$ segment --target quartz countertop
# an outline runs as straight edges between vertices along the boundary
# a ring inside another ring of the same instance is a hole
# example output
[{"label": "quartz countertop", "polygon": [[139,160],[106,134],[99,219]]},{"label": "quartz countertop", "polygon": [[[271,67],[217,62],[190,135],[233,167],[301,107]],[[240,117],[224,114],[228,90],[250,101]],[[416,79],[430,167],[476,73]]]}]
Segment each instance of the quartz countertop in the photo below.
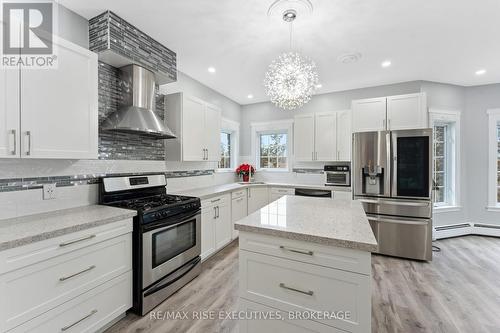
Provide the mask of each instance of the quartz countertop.
[{"label": "quartz countertop", "polygon": [[135,210],[131,210],[99,205],[91,205],[87,206],[74,208],[8,219],[0,220],[0,251],[25,245],[36,242],[95,227],[133,217],[137,214]]},{"label": "quartz countertop", "polygon": [[284,196],[235,223],[235,230],[250,232],[327,245],[372,252],[377,251],[377,243],[361,203],[355,200],[332,200],[328,198],[316,198],[297,196]]},{"label": "quartz countertop", "polygon": [[314,189],[334,191],[350,191],[351,187],[333,186],[320,185],[300,184],[284,183],[262,182],[256,182],[254,183],[250,182],[246,184],[233,183],[218,185],[214,186],[177,191],[168,191],[168,185],[167,190],[169,194],[181,195],[188,196],[197,197],[201,199],[204,199],[242,189],[250,187],[277,187],[300,188]]}]

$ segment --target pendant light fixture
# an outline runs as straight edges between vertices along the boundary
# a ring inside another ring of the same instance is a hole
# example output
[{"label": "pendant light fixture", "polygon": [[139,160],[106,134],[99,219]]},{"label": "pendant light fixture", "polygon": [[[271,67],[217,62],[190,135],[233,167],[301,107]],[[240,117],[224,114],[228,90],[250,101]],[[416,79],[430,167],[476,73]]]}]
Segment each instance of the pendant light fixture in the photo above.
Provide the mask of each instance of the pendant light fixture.
[{"label": "pendant light fixture", "polygon": [[[310,59],[301,55],[297,52],[293,51],[293,23],[298,14],[297,10],[293,8],[288,8],[283,11],[282,17],[283,21],[289,24],[290,38],[289,44],[290,48],[288,52],[283,53],[270,64],[265,76],[264,84],[267,94],[272,102],[278,107],[285,110],[293,110],[302,106],[308,102],[315,91],[318,81],[318,76],[315,63]],[[268,14],[277,5],[284,3],[284,1],[277,0],[270,8]],[[309,1],[303,3],[310,4],[310,10],[312,10],[312,6]],[[293,1],[302,3],[303,1]]]}]

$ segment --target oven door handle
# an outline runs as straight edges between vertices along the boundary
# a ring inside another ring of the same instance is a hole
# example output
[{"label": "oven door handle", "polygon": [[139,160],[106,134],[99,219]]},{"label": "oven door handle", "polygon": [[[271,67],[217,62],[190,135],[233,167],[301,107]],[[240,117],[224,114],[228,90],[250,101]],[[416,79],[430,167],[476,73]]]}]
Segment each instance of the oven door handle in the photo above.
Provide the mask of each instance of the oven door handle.
[{"label": "oven door handle", "polygon": [[143,297],[146,297],[159,291],[169,286],[177,281],[183,277],[191,271],[195,267],[201,262],[201,258],[198,257],[190,263],[179,269],[162,280],[161,280],[155,285],[145,292],[144,293]]}]

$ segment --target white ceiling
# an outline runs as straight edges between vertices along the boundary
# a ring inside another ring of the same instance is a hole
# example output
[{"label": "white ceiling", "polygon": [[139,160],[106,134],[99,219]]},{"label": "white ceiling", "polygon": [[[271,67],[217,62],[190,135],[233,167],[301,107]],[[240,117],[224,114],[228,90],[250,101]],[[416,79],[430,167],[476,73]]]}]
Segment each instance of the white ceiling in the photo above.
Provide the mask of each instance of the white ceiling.
[{"label": "white ceiling", "polygon": [[[317,93],[321,93],[414,80],[429,80],[468,86],[500,82],[500,0],[312,0],[314,11],[311,16],[297,20],[294,24],[295,35],[294,39],[298,49],[316,62],[323,87]],[[282,21],[268,18],[266,12],[273,0],[101,0],[59,0],[60,3],[87,18],[92,18],[108,8],[177,53],[179,70],[241,104],[253,103],[267,100],[262,83],[267,66],[280,53],[288,49],[288,27]],[[337,61],[338,56],[347,52],[358,52],[362,54],[360,61],[352,64],[343,64]],[[393,64],[388,68],[381,68],[380,63],[389,58]],[[475,75],[475,70],[486,68],[487,73],[481,76]],[[208,66],[216,67],[216,74],[207,73]],[[248,93],[255,95],[252,100],[247,98]]]}]

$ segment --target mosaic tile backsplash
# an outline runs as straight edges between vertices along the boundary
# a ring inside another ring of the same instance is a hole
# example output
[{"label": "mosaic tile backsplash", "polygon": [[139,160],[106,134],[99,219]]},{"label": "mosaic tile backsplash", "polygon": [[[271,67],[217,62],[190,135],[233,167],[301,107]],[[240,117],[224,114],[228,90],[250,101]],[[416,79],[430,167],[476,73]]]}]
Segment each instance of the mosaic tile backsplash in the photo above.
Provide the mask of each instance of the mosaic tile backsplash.
[{"label": "mosaic tile backsplash", "polygon": [[[165,160],[165,141],[153,139],[144,135],[102,131],[100,125],[99,130],[99,159],[112,160]],[[99,124],[103,123],[107,116],[118,110],[123,100],[122,89],[122,82],[119,76],[119,69],[99,61],[98,75],[99,79],[98,99],[99,103]],[[159,93],[157,86],[156,93],[156,107],[155,112],[161,120],[165,118],[165,95]]]},{"label": "mosaic tile backsplash", "polygon": [[[65,176],[41,177],[20,178],[0,179],[0,192],[20,191],[24,190],[41,189],[44,184],[51,184],[55,183],[57,187],[73,186],[84,185],[97,184],[101,182],[101,177],[112,176],[119,176],[142,175],[145,173],[123,174],[114,173],[116,174],[88,174]],[[190,170],[188,171],[170,171],[164,172],[167,179],[172,178],[176,178],[200,176],[212,175],[215,170]]]},{"label": "mosaic tile backsplash", "polygon": [[107,11],[89,20],[89,49],[97,53],[104,52],[111,52],[125,58],[154,72],[159,79],[161,84],[177,81],[176,58],[176,53],[169,49],[146,34],[137,28],[110,11]]}]

